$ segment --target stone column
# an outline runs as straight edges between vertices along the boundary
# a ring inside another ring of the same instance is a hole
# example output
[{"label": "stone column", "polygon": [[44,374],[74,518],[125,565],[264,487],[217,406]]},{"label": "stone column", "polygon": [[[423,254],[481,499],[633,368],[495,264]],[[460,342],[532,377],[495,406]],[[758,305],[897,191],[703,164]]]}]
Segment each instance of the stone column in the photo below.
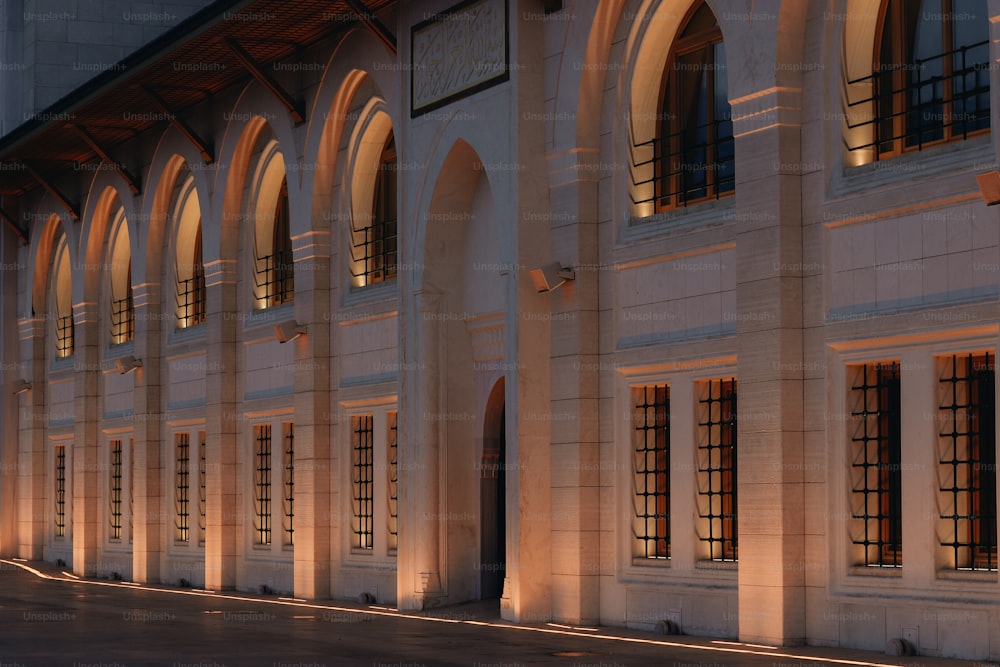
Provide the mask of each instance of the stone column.
[{"label": "stone column", "polygon": [[172,583],[163,581],[164,574],[159,571],[164,548],[163,533],[169,523],[170,502],[164,502],[164,491],[171,489],[172,485],[163,486],[162,434],[163,426],[161,392],[163,377],[161,366],[161,305],[158,298],[161,286],[147,282],[134,290],[135,326],[134,356],[142,362],[142,367],[134,371],[134,394],[133,415],[138,417],[134,422],[134,440],[131,483],[134,501],[132,522],[133,538],[133,580],[142,583]]},{"label": "stone column", "polygon": [[20,377],[32,383],[31,390],[18,396],[12,396],[13,404],[18,407],[18,444],[16,469],[7,476],[8,468],[4,469],[5,479],[16,479],[17,517],[16,549],[9,551],[23,558],[41,559],[48,528],[46,521],[50,509],[54,509],[54,491],[50,488],[51,482],[49,471],[54,465],[46,453],[47,400],[46,343],[55,344],[45,334],[51,329],[49,319],[43,314],[32,318],[19,318],[18,323],[22,364]]},{"label": "stone column", "polygon": [[[441,550],[442,530],[447,531],[447,523],[440,520],[441,508],[441,471],[440,456],[441,392],[442,364],[446,362],[441,354],[442,338],[446,327],[441,324],[441,295],[422,291],[414,294],[413,312],[417,359],[413,367],[422,369],[415,377],[415,393],[409,403],[411,410],[412,439],[409,447],[400,446],[401,460],[407,464],[402,465],[399,484],[402,493],[404,474],[408,482],[406,496],[414,508],[413,520],[409,527],[413,534],[413,568],[412,595],[421,609],[434,606],[434,599],[443,596],[441,576]],[[416,471],[411,476],[405,471]],[[403,537],[403,527],[398,532]]]},{"label": "stone column", "polygon": [[[89,576],[96,574],[100,535],[103,497],[100,486],[101,475],[100,410],[99,384],[102,378],[100,367],[100,346],[106,342],[101,339],[100,302],[85,302],[74,305],[74,367],[75,393],[74,400],[75,428],[71,458],[67,463],[72,481],[73,506],[72,510],[73,570],[76,575]],[[74,277],[84,278],[78,272]]]},{"label": "stone column", "polygon": [[803,442],[802,229],[801,222],[800,89],[772,87],[731,100],[736,138],[737,177],[736,190],[736,248],[738,423],[738,482],[739,636],[741,640],[785,645],[801,643],[806,637],[805,623]]},{"label": "stone column", "polygon": [[600,620],[599,578],[600,568],[600,461],[598,415],[598,284],[601,277],[598,270],[596,170],[586,168],[597,153],[570,151],[549,154],[551,215],[542,217],[551,234],[552,259],[566,266],[586,266],[577,272],[575,279],[547,296],[552,313],[551,334],[551,402],[552,556],[553,618],[563,622],[593,624]]},{"label": "stone column", "polygon": [[239,491],[239,465],[242,458],[238,452],[239,419],[236,381],[238,365],[237,329],[236,262],[232,260],[216,260],[205,264],[207,341],[206,350],[206,512],[205,558],[206,588],[212,590],[234,589],[236,582],[236,567],[241,548],[240,532],[244,527],[246,519]]},{"label": "stone column", "polygon": [[307,333],[288,344],[295,344],[294,489],[294,588],[295,596],[309,598],[326,598],[330,597],[331,569],[331,460],[332,434],[330,414],[331,362],[330,265],[330,231],[315,231],[294,239],[295,273],[295,306],[296,320],[307,327]]}]

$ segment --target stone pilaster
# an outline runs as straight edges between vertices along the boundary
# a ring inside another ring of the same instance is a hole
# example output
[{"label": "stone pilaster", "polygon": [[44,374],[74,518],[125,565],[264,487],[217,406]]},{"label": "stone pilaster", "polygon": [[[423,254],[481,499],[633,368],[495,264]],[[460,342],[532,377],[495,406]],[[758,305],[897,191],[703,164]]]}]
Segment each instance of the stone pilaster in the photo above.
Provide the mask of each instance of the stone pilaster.
[{"label": "stone pilaster", "polygon": [[160,567],[164,536],[170,504],[164,502],[164,491],[172,487],[163,485],[163,420],[145,417],[162,415],[161,387],[164,379],[161,364],[161,305],[159,301],[160,285],[147,282],[134,290],[135,326],[134,356],[142,362],[142,366],[134,374],[134,394],[133,415],[140,417],[134,420],[133,475],[131,482],[133,499],[133,581],[145,583],[174,583],[163,579]]},{"label": "stone pilaster", "polygon": [[799,108],[801,92],[795,89],[773,88],[732,100],[735,123],[737,164],[736,210],[736,245],[738,424],[739,638],[743,640],[783,645],[801,643],[806,638],[803,483],[803,411],[801,173]]},{"label": "stone pilaster", "polygon": [[207,335],[206,358],[215,361],[206,368],[206,529],[205,558],[206,588],[213,590],[233,589],[236,584],[237,560],[241,552],[240,533],[247,519],[244,515],[238,476],[241,457],[238,453],[239,409],[236,380],[238,359],[237,334],[238,319],[232,316],[237,310],[236,285],[236,262],[217,260],[206,264],[206,317]]},{"label": "stone pilaster", "polygon": [[75,426],[72,453],[67,464],[72,482],[73,506],[72,510],[73,570],[76,575],[89,576],[96,574],[101,526],[103,493],[100,484],[101,476],[100,409],[99,385],[102,375],[100,369],[100,349],[106,342],[101,339],[100,313],[101,309],[99,301],[74,304],[74,373],[75,389],[74,404]]},{"label": "stone pilaster", "polygon": [[294,547],[294,589],[296,597],[327,598],[330,594],[331,570],[331,496],[332,470],[331,451],[333,447],[329,395],[331,383],[331,314],[329,310],[331,269],[329,231],[315,231],[293,240],[295,265],[295,305],[296,321],[306,326],[307,334],[294,340],[296,369],[295,374]]}]

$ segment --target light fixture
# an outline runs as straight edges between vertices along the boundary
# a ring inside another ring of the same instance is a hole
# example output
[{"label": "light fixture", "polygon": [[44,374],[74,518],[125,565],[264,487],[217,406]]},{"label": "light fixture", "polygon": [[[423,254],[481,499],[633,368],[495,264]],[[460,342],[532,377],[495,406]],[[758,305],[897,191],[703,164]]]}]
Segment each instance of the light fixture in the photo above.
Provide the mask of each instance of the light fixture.
[{"label": "light fixture", "polygon": [[1000,173],[993,171],[982,174],[976,176],[980,191],[986,205],[990,206],[1000,204]]},{"label": "light fixture", "polygon": [[274,325],[274,331],[279,343],[284,343],[293,340],[302,334],[306,333],[306,329],[304,325],[300,325],[294,320],[287,320]]},{"label": "light fixture", "polygon": [[32,384],[28,380],[24,379],[19,379],[14,385],[13,395],[17,395],[22,394],[28,392],[32,388]]},{"label": "light fixture", "polygon": [[541,267],[530,271],[531,278],[536,289],[540,293],[544,293],[553,291],[569,280],[575,280],[575,271],[571,268],[564,268],[559,262],[552,262]]},{"label": "light fixture", "polygon": [[142,366],[141,360],[137,359],[133,356],[129,355],[129,356],[122,357],[115,360],[115,366],[119,373],[126,374],[131,372]]}]

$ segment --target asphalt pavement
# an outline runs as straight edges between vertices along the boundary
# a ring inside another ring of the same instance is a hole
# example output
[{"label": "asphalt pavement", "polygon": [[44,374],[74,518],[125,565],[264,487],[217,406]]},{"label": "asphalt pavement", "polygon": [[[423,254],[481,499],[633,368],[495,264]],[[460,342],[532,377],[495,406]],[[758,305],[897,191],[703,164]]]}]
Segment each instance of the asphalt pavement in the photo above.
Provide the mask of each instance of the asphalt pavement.
[{"label": "asphalt pavement", "polygon": [[0,560],[0,667],[133,667],[150,665],[176,667],[357,667],[420,667],[438,665],[461,667],[525,667],[536,665],[575,667],[634,667],[652,665],[671,667],[883,667],[973,667],[974,663],[929,657],[890,657],[882,653],[814,647],[774,648],[686,636],[667,636],[618,628],[579,628],[560,624],[514,625],[500,619],[497,601],[461,605],[417,614],[397,612],[384,606],[334,601],[311,602],[239,593],[216,593],[106,581],[74,579],[45,563]]}]

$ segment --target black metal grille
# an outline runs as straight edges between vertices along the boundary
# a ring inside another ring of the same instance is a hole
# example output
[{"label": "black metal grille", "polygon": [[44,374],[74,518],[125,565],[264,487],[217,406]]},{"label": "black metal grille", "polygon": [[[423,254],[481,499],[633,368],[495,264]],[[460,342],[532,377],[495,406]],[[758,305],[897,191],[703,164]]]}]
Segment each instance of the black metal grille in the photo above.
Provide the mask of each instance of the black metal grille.
[{"label": "black metal grille", "polygon": [[352,219],[351,226],[351,238],[352,274],[359,287],[395,279],[397,272],[397,207],[396,203],[397,167],[394,138],[391,134],[384,147],[375,177],[373,205],[371,219],[367,225]]},{"label": "black metal grille", "polygon": [[634,473],[635,510],[637,519],[636,534],[639,544],[639,555],[646,558],[670,558],[670,471],[669,385],[650,385],[633,389]]},{"label": "black metal grille", "polygon": [[292,422],[285,423],[285,440],[283,468],[284,474],[283,484],[284,490],[283,496],[284,508],[284,530],[285,546],[292,546],[294,542],[294,427]]},{"label": "black metal grille", "polygon": [[398,546],[398,473],[397,412],[387,412],[388,458],[388,491],[389,495],[388,506],[388,542],[387,546],[390,553],[396,551]]},{"label": "black metal grille", "polygon": [[200,266],[195,268],[195,272],[192,278],[177,281],[176,305],[178,324],[179,328],[187,328],[204,322],[206,317],[206,294],[204,270]]},{"label": "black metal grille", "polygon": [[57,318],[56,327],[56,357],[61,358],[72,356],[74,352],[74,322],[72,313]]},{"label": "black metal grille", "polygon": [[875,160],[896,155],[905,150],[920,150],[927,145],[950,140],[966,139],[971,134],[990,129],[990,121],[988,40],[901,65],[885,65],[868,76],[847,82],[851,85],[871,85],[872,96],[847,104],[854,115],[865,109],[871,109],[871,118],[849,125],[848,129],[867,128],[870,141],[848,146],[849,151],[872,149]]},{"label": "black metal grille", "polygon": [[956,569],[997,570],[996,463],[995,430],[995,382],[994,357],[985,353],[976,355],[952,356],[946,360],[945,375],[940,381],[944,393],[939,408],[943,421],[940,439],[942,447],[940,461],[941,491],[947,499],[941,518],[949,523],[950,540],[942,540],[942,545],[952,549]]},{"label": "black metal grille", "polygon": [[271,424],[262,424],[255,427],[256,442],[255,459],[256,464],[254,480],[255,490],[255,513],[256,543],[260,545],[269,545],[271,540]]},{"label": "black metal grille", "polygon": [[55,533],[56,537],[64,537],[66,533],[66,498],[65,494],[66,490],[66,447],[58,444],[55,448],[55,477],[54,482],[55,490]]},{"label": "black metal grille", "polygon": [[176,437],[176,468],[175,472],[176,480],[175,496],[176,510],[176,524],[175,539],[180,542],[190,542],[190,499],[189,495],[190,479],[190,439],[188,433],[178,433]]},{"label": "black metal grille", "polygon": [[724,561],[736,561],[738,556],[737,488],[737,382],[734,378],[727,380],[715,380],[703,383],[704,398],[700,399],[701,411],[699,440],[700,460],[699,493],[703,498],[701,516],[707,520],[707,534],[699,538],[708,544],[710,559]]},{"label": "black metal grille", "polygon": [[353,483],[353,548],[366,549],[373,549],[373,415],[358,415],[352,417]]},{"label": "black metal grille", "polygon": [[206,519],[207,483],[207,454],[206,431],[199,431],[199,543],[204,545],[207,523]]},{"label": "black metal grille", "polygon": [[122,482],[123,476],[122,443],[120,439],[110,441],[110,536],[112,540],[120,540],[122,536],[123,518],[122,508],[123,504],[123,489]]},{"label": "black metal grille", "polygon": [[133,340],[134,334],[134,320],[133,297],[132,299],[131,289],[129,295],[122,299],[112,300],[111,305],[111,331],[112,343],[119,344]]},{"label": "black metal grille", "polygon": [[[726,118],[634,144],[632,155],[633,192],[645,185],[653,188],[649,197],[631,196],[634,204],[654,202],[660,209],[681,207],[711,199],[717,199],[735,192],[735,159],[732,121]],[[636,177],[636,173],[651,173],[649,178]],[[637,154],[651,156],[643,160]]]},{"label": "black metal grille", "polygon": [[853,495],[854,499],[852,515],[859,528],[859,536],[852,541],[863,548],[865,566],[902,567],[901,427],[900,370],[897,362],[862,365],[858,370],[861,375],[852,387],[855,406],[851,413],[854,423],[852,467],[854,471]]},{"label": "black metal grille", "polygon": [[293,300],[294,292],[292,251],[289,247],[268,255],[256,258],[256,264],[257,270],[255,276],[258,295],[263,299],[264,307],[276,306]]}]

